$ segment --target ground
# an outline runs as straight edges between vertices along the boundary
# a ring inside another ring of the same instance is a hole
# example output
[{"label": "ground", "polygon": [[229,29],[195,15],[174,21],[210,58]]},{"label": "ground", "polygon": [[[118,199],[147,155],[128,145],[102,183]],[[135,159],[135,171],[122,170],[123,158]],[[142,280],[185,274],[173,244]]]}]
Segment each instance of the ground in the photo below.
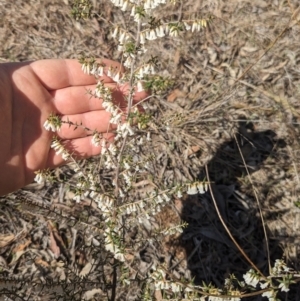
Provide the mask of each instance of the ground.
[{"label": "ground", "polygon": [[[150,263],[164,261],[168,267],[171,275],[192,278],[200,285],[203,281],[221,287],[226,277],[234,273],[239,280],[251,267],[224,228],[223,220],[232,236],[254,264],[267,276],[269,260],[272,266],[276,259],[284,259],[292,269],[299,270],[300,238],[299,234],[300,216],[298,195],[300,187],[299,174],[300,61],[300,10],[298,1],[265,0],[225,1],[220,0],[198,1],[184,1],[184,7],[169,5],[167,10],[158,11],[162,18],[183,16],[209,18],[208,28],[197,33],[184,34],[174,39],[166,38],[152,45],[148,54],[159,53],[161,73],[173,79],[175,84],[170,90],[152,99],[149,105],[155,117],[153,147],[157,159],[155,163],[158,177],[170,181],[175,179],[200,180],[210,177],[211,191],[203,194],[176,199],[152,220],[151,230],[173,226],[182,221],[189,223],[181,235],[166,236],[159,241],[145,243],[132,257],[132,271],[138,268],[140,276],[145,274]],[[140,281],[132,282],[130,291],[113,284],[117,275],[116,263],[101,245],[101,215],[88,199],[80,204],[75,204],[66,184],[62,182],[51,185],[32,184],[15,193],[0,199],[0,288],[10,300],[62,300],[54,294],[66,296],[64,300],[81,300],[87,290],[92,296],[89,300],[139,300]],[[79,58],[82,53],[95,57],[119,58],[115,43],[110,37],[113,23],[127,25],[126,15],[113,8],[109,0],[92,1],[97,14],[91,20],[76,22],[70,16],[70,0],[0,0],[0,58],[1,62],[34,60],[49,58]],[[57,175],[68,180],[71,186],[77,176],[68,166],[56,170]],[[134,244],[136,237],[149,234],[144,228],[126,229],[129,243]],[[281,295],[282,300],[300,300],[299,286],[293,285],[289,293]],[[246,300],[263,300],[259,295]],[[159,301],[162,297],[158,293],[153,298]],[[36,285],[24,286],[29,281]],[[50,281],[55,283],[42,286]]]}]

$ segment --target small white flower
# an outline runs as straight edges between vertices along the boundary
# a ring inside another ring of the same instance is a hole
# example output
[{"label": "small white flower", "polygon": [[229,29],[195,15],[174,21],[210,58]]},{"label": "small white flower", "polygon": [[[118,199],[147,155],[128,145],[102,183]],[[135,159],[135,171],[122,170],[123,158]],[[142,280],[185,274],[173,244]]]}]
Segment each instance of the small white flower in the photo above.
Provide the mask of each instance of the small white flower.
[{"label": "small white flower", "polygon": [[190,30],[191,28],[191,27],[188,23],[184,22],[184,25],[186,30]]},{"label": "small white flower", "polygon": [[114,156],[116,155],[117,149],[115,145],[111,143],[108,148],[109,152]]},{"label": "small white flower", "polygon": [[85,74],[89,74],[90,72],[90,67],[89,63],[83,63],[82,66],[82,70]]},{"label": "small white flower", "polygon": [[157,36],[160,37],[164,37],[165,36],[164,29],[163,25],[161,25],[155,29],[156,33]]},{"label": "small white flower", "polygon": [[123,6],[121,8],[122,11],[126,11],[126,10],[128,6],[128,1],[124,1]]},{"label": "small white flower", "polygon": [[149,30],[151,31],[146,33],[148,33],[148,35],[146,35],[146,38],[149,40],[154,40],[158,37],[157,36],[154,29],[151,29],[153,30]]},{"label": "small white flower", "polygon": [[195,20],[192,25],[191,31],[194,32],[196,29],[197,31],[197,23]]},{"label": "small white flower", "polygon": [[112,38],[116,39],[118,35],[119,31],[119,27],[116,27],[114,30],[113,35],[112,33]]},{"label": "small white flower", "polygon": [[172,27],[170,30],[169,35],[173,37],[178,37],[178,29],[176,27]]},{"label": "small white flower", "polygon": [[281,291],[288,292],[290,290],[286,283],[283,282],[279,284],[281,285],[278,286],[279,289],[281,289]]},{"label": "small white flower", "polygon": [[271,290],[272,291],[267,291],[262,294],[262,297],[266,297],[270,300],[268,301],[274,301],[276,300],[276,296],[275,292]]},{"label": "small white flower", "polygon": [[98,69],[98,76],[103,76],[104,72],[104,67],[103,66],[99,66]]},{"label": "small white flower", "polygon": [[70,158],[70,155],[65,149],[62,154],[62,159],[66,161]]},{"label": "small white flower", "polygon": [[124,65],[126,68],[130,68],[133,61],[132,57],[130,56],[128,56],[125,61],[124,64]]},{"label": "small white flower", "polygon": [[146,37],[144,32],[141,32],[140,35],[140,42],[141,44],[145,44],[146,40]]},{"label": "small white flower", "polygon": [[146,140],[149,141],[151,141],[151,133],[149,132],[147,132]]},{"label": "small white flower", "polygon": [[138,81],[137,86],[137,92],[141,92],[145,90],[144,89],[143,85],[141,81]]},{"label": "small white flower", "polygon": [[126,33],[124,32],[122,32],[119,38],[119,43],[122,44],[123,44],[126,38]]},{"label": "small white flower", "polygon": [[183,196],[183,195],[181,191],[182,190],[178,190],[177,193],[177,198],[182,198]]},{"label": "small white flower", "polygon": [[120,81],[120,72],[117,72],[113,77],[112,79],[117,83],[121,82]]},{"label": "small white flower", "polygon": [[131,11],[130,16],[133,17],[135,16],[135,5],[133,5]]},{"label": "small white flower", "polygon": [[113,75],[112,70],[110,67],[107,71],[107,75],[108,77],[112,77]]},{"label": "small white flower", "polygon": [[95,64],[94,64],[91,71],[90,70],[90,75],[97,75],[98,71],[97,65]]}]

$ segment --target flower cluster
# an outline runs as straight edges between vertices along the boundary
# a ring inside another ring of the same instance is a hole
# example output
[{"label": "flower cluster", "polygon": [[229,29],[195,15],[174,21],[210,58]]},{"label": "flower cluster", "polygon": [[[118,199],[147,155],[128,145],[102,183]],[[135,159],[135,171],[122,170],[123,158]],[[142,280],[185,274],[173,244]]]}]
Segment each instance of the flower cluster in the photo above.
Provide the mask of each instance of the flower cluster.
[{"label": "flower cluster", "polygon": [[205,182],[205,183],[197,181],[190,184],[188,186],[187,194],[192,195],[199,194],[197,193],[204,194],[207,190],[208,192],[208,183]]},{"label": "flower cluster", "polygon": [[290,270],[290,269],[283,260],[277,259],[274,264],[274,267],[272,269],[272,275],[277,276],[275,275],[280,275],[288,273]]},{"label": "flower cluster", "polygon": [[44,123],[44,128],[48,131],[56,132],[60,130],[62,123],[60,116],[57,115],[53,113],[52,112]]},{"label": "flower cluster", "polygon": [[59,140],[57,137],[54,137],[51,144],[51,148],[53,148],[56,154],[57,155],[61,155],[64,160],[66,160],[70,159],[70,155],[68,151],[66,150],[64,146]]},{"label": "flower cluster", "polygon": [[46,181],[48,180],[52,180],[52,175],[50,170],[48,169],[44,169],[46,170],[39,170],[35,172],[36,176],[35,175],[34,181],[38,183],[38,184],[42,184]]},{"label": "flower cluster", "polygon": [[251,286],[256,287],[260,279],[260,278],[257,274],[253,269],[250,269],[247,273],[243,275],[243,277],[245,281],[246,284]]}]

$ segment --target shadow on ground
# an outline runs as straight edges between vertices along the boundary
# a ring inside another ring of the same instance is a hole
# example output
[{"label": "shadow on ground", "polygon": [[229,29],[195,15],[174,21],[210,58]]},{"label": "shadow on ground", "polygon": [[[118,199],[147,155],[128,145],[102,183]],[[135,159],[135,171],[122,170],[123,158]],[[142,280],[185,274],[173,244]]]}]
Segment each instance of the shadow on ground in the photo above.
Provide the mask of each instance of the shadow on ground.
[{"label": "shadow on ground", "polygon": [[[278,149],[282,149],[286,145],[284,141],[277,138],[275,133],[269,130],[259,132],[255,131],[254,124],[244,122],[239,124],[239,129],[236,138],[222,145],[208,166],[208,170],[214,197],[221,215],[228,228],[240,246],[264,275],[268,275],[268,266],[266,242],[257,203],[252,191],[243,190],[245,181],[250,181],[242,158],[241,152],[248,168],[249,174],[259,171],[268,158],[275,157]],[[214,205],[210,192],[204,194],[191,195],[184,201],[181,217],[188,225],[181,237],[181,245],[185,250],[189,269],[196,284],[212,283],[219,287],[224,287],[224,279],[228,278],[233,272],[237,279],[242,280],[244,275],[251,267],[231,240],[220,221]],[[283,255],[278,239],[268,239],[271,263],[273,265],[275,259],[281,259]],[[273,189],[266,184],[263,192],[258,195],[265,216],[267,213],[265,209],[263,195],[267,193],[268,189]],[[199,181],[207,179],[205,168],[199,174]],[[256,296],[254,300],[258,300],[262,297]]]}]

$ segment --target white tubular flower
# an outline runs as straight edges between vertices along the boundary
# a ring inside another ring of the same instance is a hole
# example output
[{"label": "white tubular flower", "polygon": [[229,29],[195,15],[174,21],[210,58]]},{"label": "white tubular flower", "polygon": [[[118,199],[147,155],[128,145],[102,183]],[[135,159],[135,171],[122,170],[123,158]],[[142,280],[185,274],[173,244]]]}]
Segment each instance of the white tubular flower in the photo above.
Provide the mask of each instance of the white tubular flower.
[{"label": "white tubular flower", "polygon": [[117,72],[113,77],[112,79],[117,83],[121,82],[120,81],[120,72]]},{"label": "white tubular flower", "polygon": [[182,288],[178,283],[172,282],[171,281],[170,287],[172,291],[172,292],[176,293],[181,291],[182,289]]},{"label": "white tubular flower", "polygon": [[49,131],[55,132],[57,131],[57,127],[47,119],[44,124],[45,125],[43,125],[46,130]]},{"label": "white tubular flower", "polygon": [[94,64],[92,68],[92,70],[90,70],[90,75],[97,75],[98,73],[98,68],[96,64]]},{"label": "white tubular flower", "polygon": [[98,76],[103,76],[104,72],[104,67],[103,66],[99,66],[98,69],[98,73],[97,71]]},{"label": "white tubular flower", "polygon": [[178,190],[177,193],[177,198],[182,198],[183,196],[183,195],[181,191],[182,190]]},{"label": "white tubular flower", "polygon": [[111,143],[108,148],[109,152],[114,156],[116,155],[117,149],[115,145]]},{"label": "white tubular flower", "polygon": [[128,2],[129,1],[125,0],[121,8],[122,11],[126,11],[128,6]]},{"label": "white tubular flower", "polygon": [[119,43],[122,44],[124,43],[126,35],[125,32],[122,32],[119,38]]},{"label": "white tubular flower", "polygon": [[90,72],[90,67],[89,63],[83,63],[82,66],[82,70],[85,74],[89,74]]},{"label": "white tubular flower", "polygon": [[65,149],[62,154],[62,159],[66,161],[70,158],[70,155]]},{"label": "white tubular flower", "polygon": [[135,16],[135,7],[137,6],[133,5],[131,11],[130,16],[133,17]]},{"label": "white tubular flower", "polygon": [[49,131],[51,130],[53,132],[60,131],[61,125],[62,125],[60,117],[52,113],[47,119],[44,123],[44,125],[43,125],[46,130]]},{"label": "white tubular flower", "polygon": [[145,44],[146,40],[146,37],[144,32],[141,32],[140,35],[140,42],[142,45]]},{"label": "white tubular flower", "polygon": [[178,29],[176,27],[172,27],[170,30],[169,35],[173,37],[178,37]]},{"label": "white tubular flower", "polygon": [[137,86],[137,92],[141,92],[145,90],[144,89],[143,85],[141,81],[138,81]]},{"label": "white tubular flower", "polygon": [[51,148],[53,148],[56,152],[57,153],[61,153],[64,149],[60,142],[56,139],[54,139],[51,144]]},{"label": "white tubular flower", "polygon": [[156,33],[157,36],[160,37],[164,37],[165,35],[164,31],[164,27],[165,26],[161,25],[155,29]]},{"label": "white tubular flower", "polygon": [[152,31],[151,29],[149,33],[148,31],[148,36],[145,37],[149,40],[154,40],[158,37],[157,36],[154,29],[152,29]]},{"label": "white tubular flower", "polygon": [[143,67],[139,69],[138,77],[141,79],[144,77],[144,68]]},{"label": "white tubular flower", "polygon": [[150,66],[150,72],[153,76],[156,72],[155,71],[154,65],[152,63]]},{"label": "white tubular flower", "polygon": [[207,21],[204,19],[203,19],[199,22],[201,22],[201,26],[203,27],[207,27]]},{"label": "white tubular flower", "polygon": [[198,194],[198,190],[197,187],[195,183],[191,184],[188,186],[187,194],[192,195]]},{"label": "white tubular flower", "polygon": [[146,140],[149,141],[151,141],[151,133],[149,132],[147,132]]},{"label": "white tubular flower", "polygon": [[130,68],[133,60],[131,56],[128,56],[125,61],[124,64],[124,65],[126,68]]},{"label": "white tubular flower", "polygon": [[184,22],[185,29],[187,30],[187,31],[191,29],[191,27],[188,23]]},{"label": "white tubular flower", "polygon": [[196,29],[197,31],[197,23],[195,20],[192,25],[191,31],[194,32]]},{"label": "white tubular flower", "polygon": [[119,31],[119,27],[116,27],[114,30],[113,35],[112,33],[112,38],[116,39],[118,35]]}]

